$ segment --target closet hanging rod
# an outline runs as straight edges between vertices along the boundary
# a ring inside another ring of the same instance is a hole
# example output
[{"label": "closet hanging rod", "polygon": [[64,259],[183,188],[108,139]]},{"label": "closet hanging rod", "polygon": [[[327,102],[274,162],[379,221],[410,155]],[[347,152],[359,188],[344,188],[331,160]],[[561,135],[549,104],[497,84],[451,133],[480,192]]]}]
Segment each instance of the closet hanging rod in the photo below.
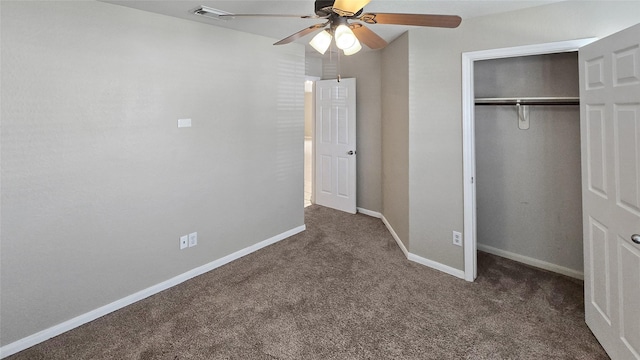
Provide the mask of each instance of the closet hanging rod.
[{"label": "closet hanging rod", "polygon": [[579,97],[534,97],[508,98],[475,98],[475,104],[478,105],[549,105],[580,105]]}]

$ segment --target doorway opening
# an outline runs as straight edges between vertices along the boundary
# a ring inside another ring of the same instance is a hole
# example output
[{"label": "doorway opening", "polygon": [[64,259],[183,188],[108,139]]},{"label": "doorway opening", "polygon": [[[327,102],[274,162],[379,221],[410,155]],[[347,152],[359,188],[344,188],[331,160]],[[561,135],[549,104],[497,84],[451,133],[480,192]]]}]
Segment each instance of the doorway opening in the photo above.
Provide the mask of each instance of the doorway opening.
[{"label": "doorway opening", "polygon": [[[477,147],[476,138],[476,110],[475,101],[476,97],[475,76],[474,72],[477,61],[559,53],[574,52],[580,47],[594,41],[595,39],[578,40],[546,44],[464,53],[462,61],[463,91],[463,142],[464,204],[464,248],[465,280],[473,282],[477,275],[478,223],[477,215],[478,209],[476,182],[477,176],[476,163],[477,159],[476,152]],[[522,117],[520,109],[517,113],[513,112],[515,120],[514,127],[518,128],[518,122]]]},{"label": "doorway opening", "polygon": [[304,85],[304,207],[311,206],[314,202],[313,192],[314,186],[314,153],[315,101],[314,83],[321,78],[317,77],[307,76]]},{"label": "doorway opening", "polygon": [[[578,52],[558,53],[477,61],[474,66],[475,108],[477,247],[480,251],[579,279],[583,278],[582,210]],[[479,262],[480,272],[487,272],[487,262]]]}]

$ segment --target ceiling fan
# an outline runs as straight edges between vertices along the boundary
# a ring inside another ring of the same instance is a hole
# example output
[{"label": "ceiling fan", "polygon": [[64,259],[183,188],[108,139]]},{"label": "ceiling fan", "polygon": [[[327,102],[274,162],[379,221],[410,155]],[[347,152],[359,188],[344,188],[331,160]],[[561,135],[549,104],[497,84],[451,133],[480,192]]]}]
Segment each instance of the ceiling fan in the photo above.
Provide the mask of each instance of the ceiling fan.
[{"label": "ceiling fan", "polygon": [[461,17],[453,15],[416,14],[390,13],[364,13],[364,7],[372,0],[315,0],[315,15],[255,14],[232,14],[201,6],[192,11],[196,14],[221,19],[239,17],[291,17],[309,19],[327,19],[324,23],[316,24],[295,33],[273,44],[280,45],[287,44],[316,31],[323,29],[310,41],[310,45],[323,55],[334,40],[337,47],[343,51],[345,55],[353,55],[362,49],[361,42],[371,49],[380,49],[386,46],[387,42],[363,24],[387,24],[450,28],[456,28],[461,22]]}]

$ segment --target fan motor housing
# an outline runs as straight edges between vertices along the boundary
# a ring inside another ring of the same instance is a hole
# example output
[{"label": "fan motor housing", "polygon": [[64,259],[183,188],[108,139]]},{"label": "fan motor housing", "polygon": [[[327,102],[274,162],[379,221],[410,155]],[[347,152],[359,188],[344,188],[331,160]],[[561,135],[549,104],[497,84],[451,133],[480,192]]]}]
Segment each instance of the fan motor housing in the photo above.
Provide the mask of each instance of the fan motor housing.
[{"label": "fan motor housing", "polygon": [[323,17],[332,14],[332,9],[334,1],[335,0],[316,0],[315,3],[315,11],[316,15]]},{"label": "fan motor housing", "polygon": [[[333,15],[337,15],[333,12],[333,5],[335,0],[316,0],[315,3],[315,14],[321,17],[325,17]],[[360,9],[357,13],[350,17],[351,18],[359,16],[362,13],[363,9]]]}]

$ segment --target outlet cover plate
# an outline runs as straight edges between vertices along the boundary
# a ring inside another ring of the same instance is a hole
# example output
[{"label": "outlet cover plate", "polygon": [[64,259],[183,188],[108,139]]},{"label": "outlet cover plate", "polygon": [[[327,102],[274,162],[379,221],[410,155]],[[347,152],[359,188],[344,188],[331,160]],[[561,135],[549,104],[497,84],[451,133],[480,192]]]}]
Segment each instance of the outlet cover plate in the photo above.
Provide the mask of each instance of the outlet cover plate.
[{"label": "outlet cover plate", "polygon": [[460,232],[454,231],[453,232],[453,244],[458,246],[462,246],[462,235]]},{"label": "outlet cover plate", "polygon": [[184,249],[188,247],[188,235],[185,235],[180,237],[180,250]]},{"label": "outlet cover plate", "polygon": [[184,119],[178,119],[178,128],[192,127],[191,126],[192,122],[190,118],[186,118]]},{"label": "outlet cover plate", "polygon": [[189,243],[188,247],[192,247],[197,245],[197,232],[193,232],[188,235]]}]

